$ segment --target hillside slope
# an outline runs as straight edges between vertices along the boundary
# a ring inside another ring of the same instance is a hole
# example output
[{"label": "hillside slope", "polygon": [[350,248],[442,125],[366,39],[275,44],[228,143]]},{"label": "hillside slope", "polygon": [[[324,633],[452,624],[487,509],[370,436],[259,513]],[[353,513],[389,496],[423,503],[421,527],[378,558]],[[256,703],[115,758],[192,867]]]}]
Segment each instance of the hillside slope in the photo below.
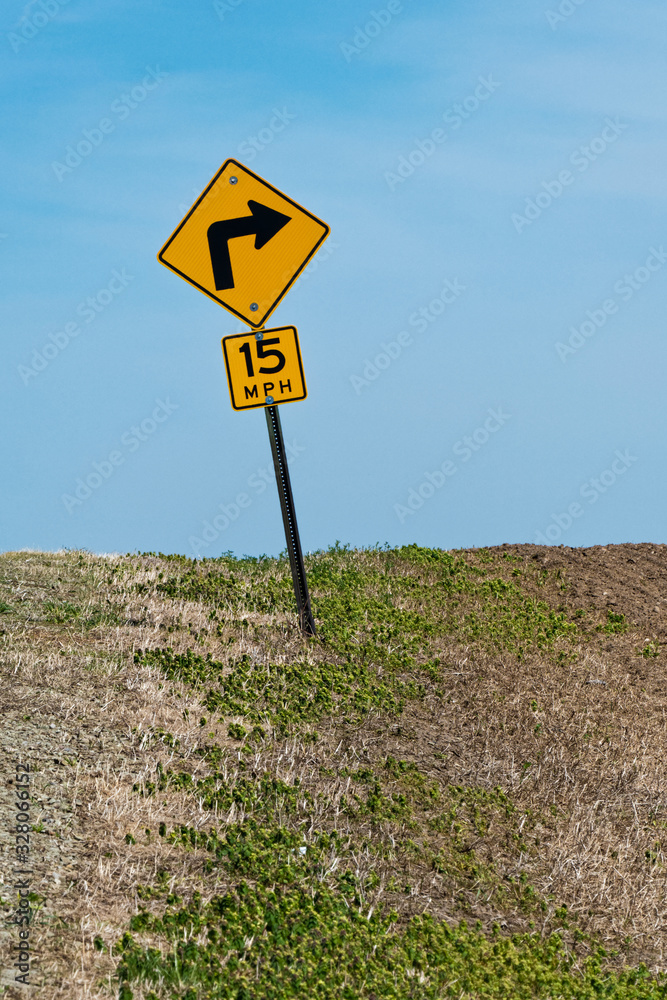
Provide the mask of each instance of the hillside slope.
[{"label": "hillside slope", "polygon": [[9,955],[17,942],[16,801],[29,773],[30,809],[30,878],[33,997],[185,1000],[304,997],[330,998],[663,997],[667,908],[665,755],[667,614],[667,547],[646,544],[577,550],[526,545],[454,552],[417,548],[353,551],[338,547],[306,558],[319,637],[308,640],[298,633],[287,560],[140,556],[20,552],[0,555],[0,669],[2,677],[2,899],[6,921],[0,937],[5,997],[23,996]]}]

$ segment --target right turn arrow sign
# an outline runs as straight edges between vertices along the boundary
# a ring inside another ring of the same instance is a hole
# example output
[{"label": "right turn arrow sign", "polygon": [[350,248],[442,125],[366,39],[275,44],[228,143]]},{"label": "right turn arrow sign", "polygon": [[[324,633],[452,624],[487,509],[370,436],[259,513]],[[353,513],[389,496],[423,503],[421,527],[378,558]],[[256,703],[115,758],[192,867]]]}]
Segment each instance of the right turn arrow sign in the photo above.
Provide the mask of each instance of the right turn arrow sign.
[{"label": "right turn arrow sign", "polygon": [[216,291],[235,288],[229,246],[229,240],[245,236],[255,235],[254,249],[258,250],[265,246],[292,218],[253,200],[249,200],[247,204],[252,214],[239,218],[214,222],[209,228],[207,234]]}]

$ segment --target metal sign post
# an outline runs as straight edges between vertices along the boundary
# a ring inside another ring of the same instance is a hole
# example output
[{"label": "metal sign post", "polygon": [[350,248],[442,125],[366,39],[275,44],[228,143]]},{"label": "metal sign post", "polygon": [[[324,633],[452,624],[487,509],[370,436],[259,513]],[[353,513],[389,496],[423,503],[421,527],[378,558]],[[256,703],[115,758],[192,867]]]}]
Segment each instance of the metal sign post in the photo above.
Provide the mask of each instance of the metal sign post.
[{"label": "metal sign post", "polygon": [[316,636],[316,630],[311,608],[306,575],[299,535],[279,412],[276,405],[265,406],[266,418],[285,533],[301,630],[304,635]]}]

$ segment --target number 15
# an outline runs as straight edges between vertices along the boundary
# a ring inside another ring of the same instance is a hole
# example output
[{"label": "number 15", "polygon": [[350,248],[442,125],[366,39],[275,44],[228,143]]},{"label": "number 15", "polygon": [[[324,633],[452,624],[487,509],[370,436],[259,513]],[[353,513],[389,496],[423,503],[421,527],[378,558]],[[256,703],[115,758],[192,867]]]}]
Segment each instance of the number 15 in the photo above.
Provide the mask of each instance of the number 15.
[{"label": "number 15", "polygon": [[[270,345],[280,343],[280,338],[273,338],[260,341],[255,341],[256,350],[258,359],[264,359],[273,355],[277,360],[276,364],[272,367],[265,366],[258,368],[259,374],[276,374],[284,368],[286,362],[284,354],[280,351],[276,349],[265,349]],[[245,359],[248,377],[254,377],[255,374],[254,369],[250,343],[246,342],[239,348],[239,352],[243,354]]]}]

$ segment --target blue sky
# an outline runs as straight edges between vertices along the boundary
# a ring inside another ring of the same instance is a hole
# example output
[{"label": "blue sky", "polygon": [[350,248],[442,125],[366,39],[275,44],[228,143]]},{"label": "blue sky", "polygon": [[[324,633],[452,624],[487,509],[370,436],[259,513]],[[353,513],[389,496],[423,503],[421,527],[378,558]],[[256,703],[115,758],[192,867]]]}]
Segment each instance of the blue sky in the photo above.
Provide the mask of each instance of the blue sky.
[{"label": "blue sky", "polygon": [[310,397],[281,408],[303,546],[310,551],[340,541],[356,546],[413,543],[447,548],[536,541],[568,545],[665,540],[665,290],[667,286],[666,10],[659,2],[518,2],[500,5],[407,0],[314,4],[299,0],[200,0],[191,4],[153,0],[38,0],[25,6],[10,0],[3,7],[1,72],[4,86],[0,240],[3,359],[2,549],[81,547],[96,551],[158,551],[205,555],[278,553],[285,545],[263,412],[230,407],[219,338],[246,329],[235,317],[156,262],[156,253],[225,159],[235,157],[332,226],[330,238],[268,322],[298,327]]}]

